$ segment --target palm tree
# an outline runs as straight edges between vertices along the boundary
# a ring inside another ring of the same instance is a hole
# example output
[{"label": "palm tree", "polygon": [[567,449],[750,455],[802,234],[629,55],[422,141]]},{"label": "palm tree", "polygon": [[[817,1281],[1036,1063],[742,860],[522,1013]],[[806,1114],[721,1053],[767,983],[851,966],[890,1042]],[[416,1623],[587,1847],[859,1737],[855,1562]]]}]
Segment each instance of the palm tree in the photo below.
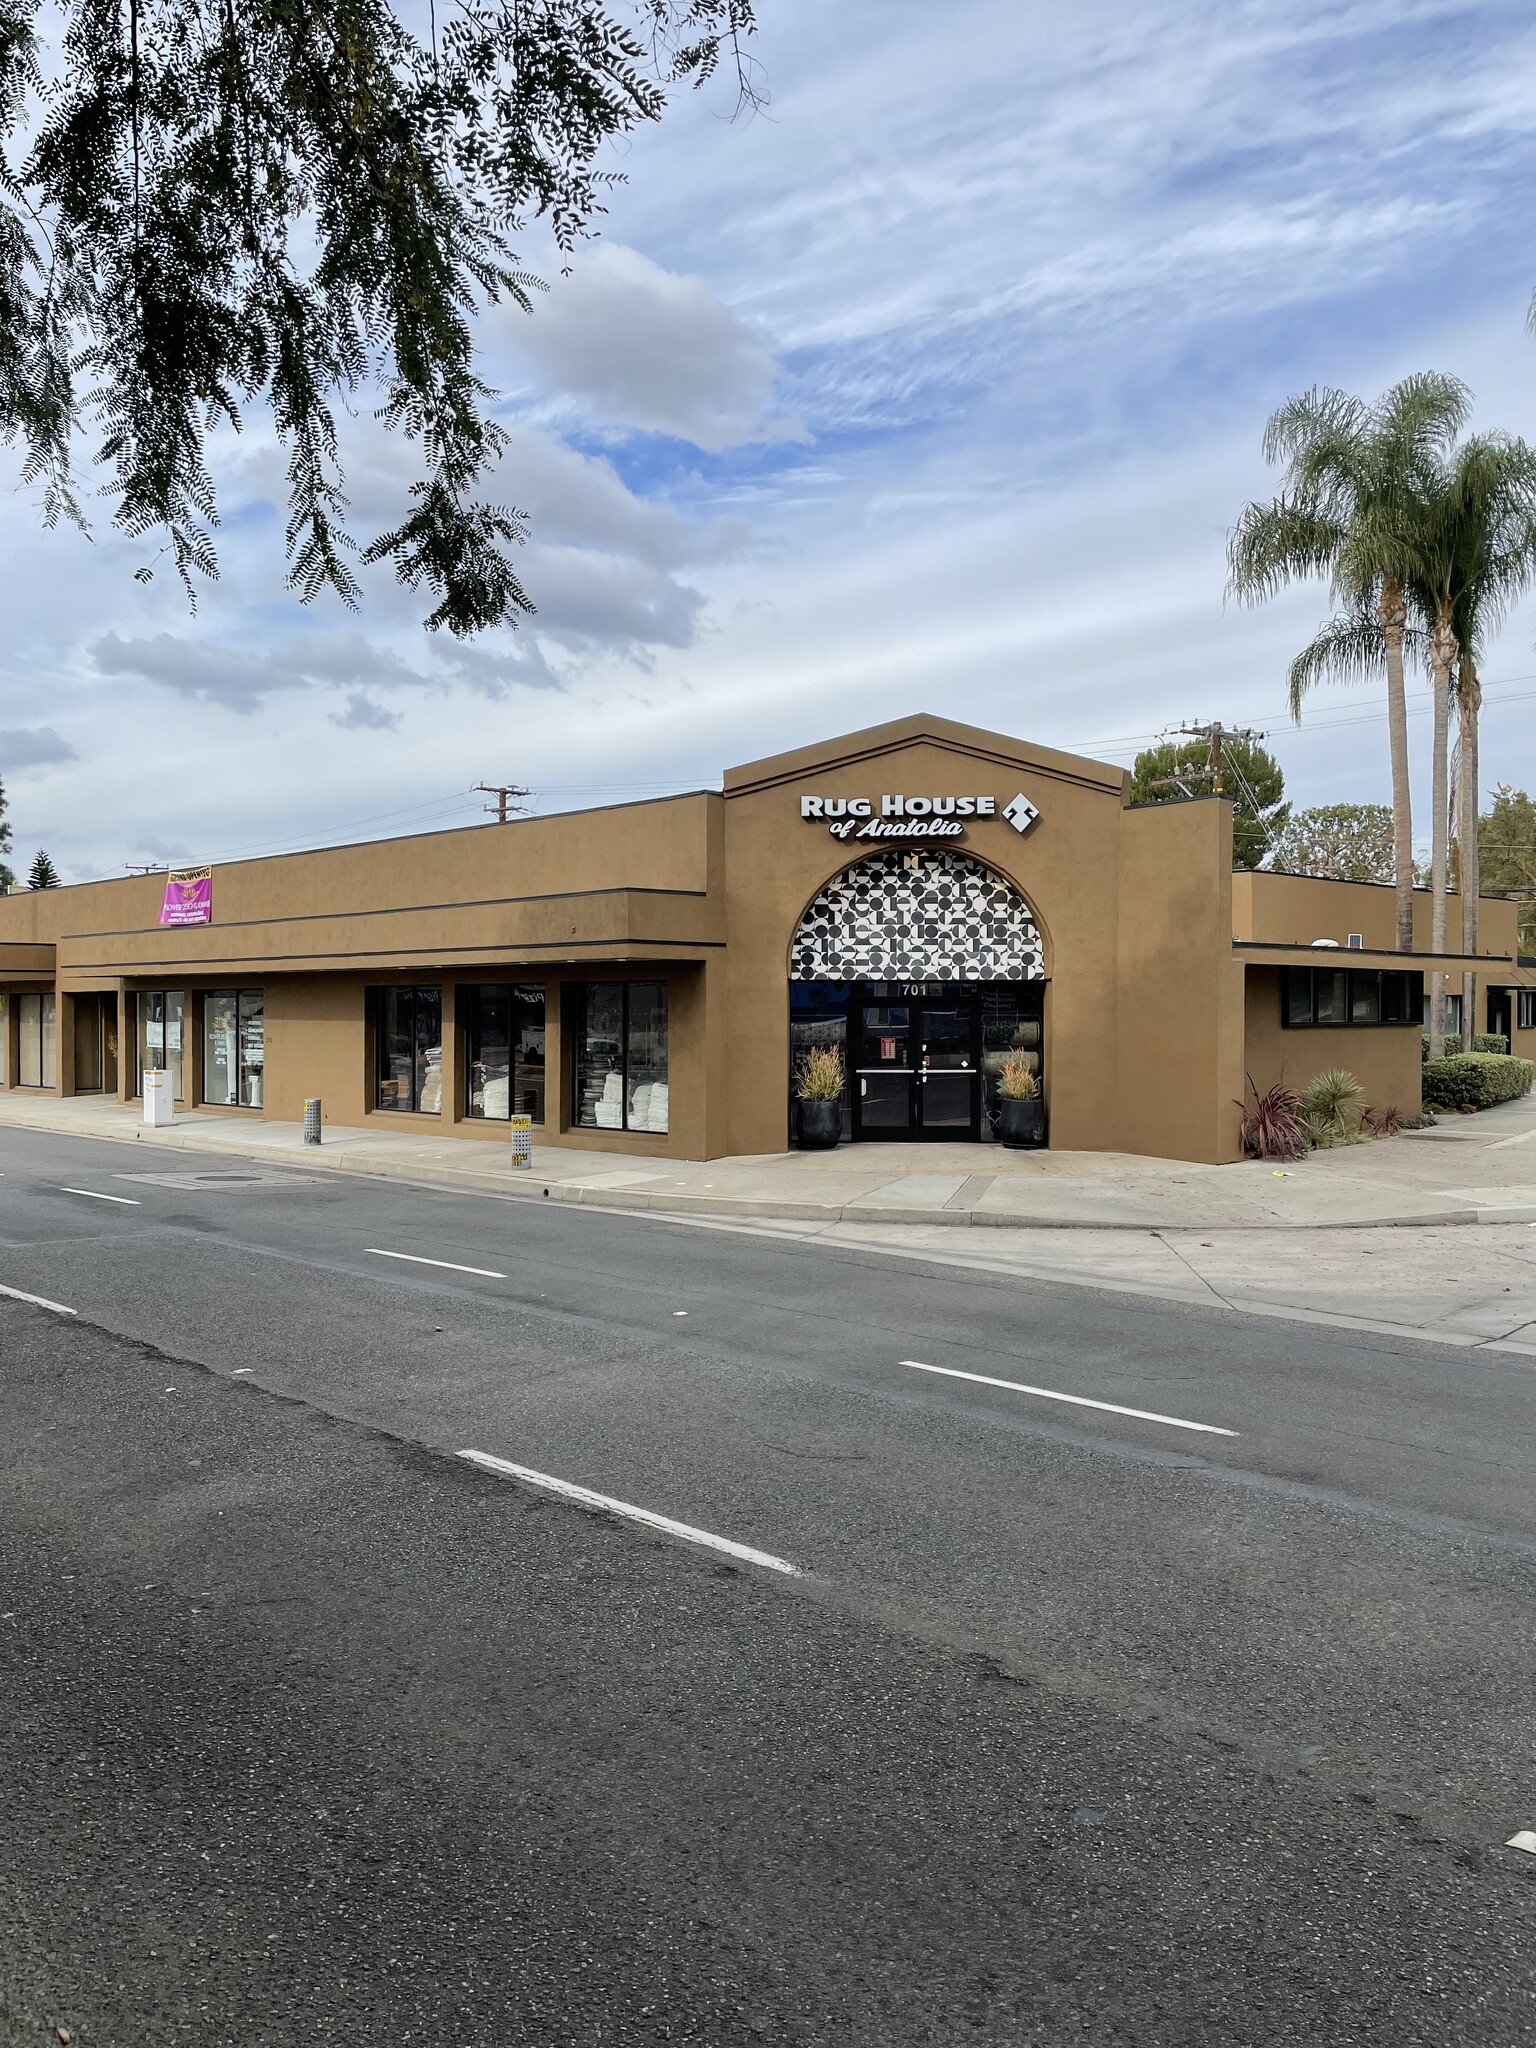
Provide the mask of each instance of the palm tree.
[{"label": "palm tree", "polygon": [[1413,950],[1413,862],[1404,659],[1410,586],[1425,574],[1422,547],[1426,498],[1437,468],[1465,421],[1471,397],[1459,380],[1437,373],[1421,373],[1402,380],[1373,405],[1336,389],[1312,390],[1279,408],[1265,427],[1265,459],[1286,464],[1284,488],[1269,504],[1249,504],[1229,539],[1229,590],[1247,602],[1263,601],[1294,581],[1326,576],[1341,610],[1291,665],[1292,714],[1298,718],[1306,691],[1319,679],[1352,680],[1384,672],[1387,686],[1393,795],[1397,946],[1404,952]]},{"label": "palm tree", "polygon": [[[1473,437],[1459,447],[1448,463],[1436,506],[1440,514],[1429,589],[1438,617],[1447,619],[1455,663],[1459,762],[1456,798],[1458,880],[1462,902],[1462,951],[1475,956],[1478,942],[1479,852],[1477,835],[1480,686],[1479,668],[1486,641],[1508,608],[1536,582],[1536,449],[1515,436],[1489,434]],[[1474,1033],[1475,970],[1468,967],[1462,975],[1464,1044]]]}]

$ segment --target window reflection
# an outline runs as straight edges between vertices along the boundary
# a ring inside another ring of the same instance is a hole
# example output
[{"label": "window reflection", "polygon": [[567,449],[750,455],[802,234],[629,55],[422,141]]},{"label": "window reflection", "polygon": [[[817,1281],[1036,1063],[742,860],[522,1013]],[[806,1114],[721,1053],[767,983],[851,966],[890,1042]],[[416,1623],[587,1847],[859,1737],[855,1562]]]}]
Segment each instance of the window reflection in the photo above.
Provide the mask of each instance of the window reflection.
[{"label": "window reflection", "polygon": [[667,984],[657,981],[587,983],[576,991],[575,1123],[585,1127],[667,1132],[669,1123]]},{"label": "window reflection", "polygon": [[440,1114],[442,1106],[442,992],[440,987],[395,987],[378,990],[377,1031],[376,1107],[385,1110]]}]

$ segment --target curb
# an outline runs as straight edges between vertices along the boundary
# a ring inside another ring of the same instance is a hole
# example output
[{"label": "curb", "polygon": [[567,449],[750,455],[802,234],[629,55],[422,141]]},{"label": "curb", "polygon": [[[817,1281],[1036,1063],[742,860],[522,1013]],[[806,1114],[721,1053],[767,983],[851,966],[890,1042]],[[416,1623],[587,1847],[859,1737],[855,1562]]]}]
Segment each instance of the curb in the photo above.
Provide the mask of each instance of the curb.
[{"label": "curb", "polygon": [[684,1195],[637,1189],[565,1187],[541,1180],[536,1164],[525,1182],[515,1183],[470,1169],[412,1169],[324,1155],[324,1144],[298,1157],[266,1147],[179,1133],[172,1127],[125,1134],[120,1128],[59,1130],[47,1125],[5,1117],[0,1106],[0,1127],[126,1145],[143,1144],[238,1158],[282,1169],[467,1193],[501,1200],[586,1206],[610,1212],[648,1213],[662,1218],[744,1220],[1020,1230],[1080,1230],[1154,1235],[1210,1229],[1222,1232],[1435,1228],[1467,1224],[1536,1224],[1536,1205],[1490,1206],[1373,1217],[1306,1219],[1278,1217],[1257,1221],[1167,1219],[1158,1217],[1093,1219],[868,1203],[864,1200],[821,1204],[787,1199]]}]

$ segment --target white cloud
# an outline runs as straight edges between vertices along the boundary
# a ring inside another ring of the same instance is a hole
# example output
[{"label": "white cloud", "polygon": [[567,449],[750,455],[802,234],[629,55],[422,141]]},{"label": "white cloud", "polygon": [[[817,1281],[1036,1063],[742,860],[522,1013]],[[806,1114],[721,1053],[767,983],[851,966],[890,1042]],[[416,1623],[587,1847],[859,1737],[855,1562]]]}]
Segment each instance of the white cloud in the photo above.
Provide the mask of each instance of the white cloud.
[{"label": "white cloud", "polygon": [[512,313],[500,324],[504,343],[533,367],[546,389],[575,398],[600,422],[674,436],[709,451],[757,440],[790,438],[800,431],[790,422],[770,418],[776,375],[774,357],[764,337],[719,301],[700,277],[671,273],[630,247],[602,241],[585,247],[528,316]]},{"label": "white cloud", "polygon": [[[1055,12],[984,0],[921,11],[872,0],[776,0],[759,38],[774,97],[767,119],[723,124],[708,95],[679,97],[664,128],[635,141],[600,244],[580,250],[570,278],[531,243],[520,253],[554,280],[533,314],[488,321],[488,377],[505,388],[511,445],[491,493],[528,513],[532,543],[515,561],[538,612],[524,628],[464,644],[421,634],[422,600],[375,575],[356,620],[327,598],[306,614],[281,589],[282,465],[259,426],[216,457],[231,486],[219,542],[226,573],[191,621],[171,577],[135,584],[145,547],[40,535],[20,494],[0,503],[9,606],[0,677],[10,727],[54,731],[81,755],[18,778],[12,814],[72,872],[142,856],[146,826],[182,859],[480,818],[475,780],[532,782],[545,808],[710,781],[722,764],[925,706],[1121,760],[1168,722],[1208,714],[1269,726],[1299,802],[1384,794],[1385,733],[1370,692],[1327,692],[1298,733],[1283,720],[1285,662],[1325,610],[1321,591],[1250,612],[1223,607],[1223,535],[1245,500],[1272,487],[1258,448],[1266,411],[1315,380],[1371,391],[1426,363],[1467,374],[1484,424],[1536,436],[1536,352],[1521,327],[1536,269],[1526,223],[1536,152],[1536,38],[1518,10],[1466,0],[1088,0]],[[1536,725],[1513,680],[1536,669],[1528,615],[1512,620],[1491,660],[1484,751],[1490,777],[1536,785]],[[398,520],[416,453],[382,437],[363,403],[344,423],[358,537]],[[815,430],[810,453],[772,439],[790,409]]]}]

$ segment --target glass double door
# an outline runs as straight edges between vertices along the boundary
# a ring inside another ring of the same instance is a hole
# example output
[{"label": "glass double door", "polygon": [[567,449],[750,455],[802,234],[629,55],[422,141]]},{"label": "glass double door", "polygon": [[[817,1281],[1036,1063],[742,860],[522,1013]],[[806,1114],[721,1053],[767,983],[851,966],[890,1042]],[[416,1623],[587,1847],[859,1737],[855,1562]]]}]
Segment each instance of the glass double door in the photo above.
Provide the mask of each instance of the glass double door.
[{"label": "glass double door", "polygon": [[978,1011],[974,1000],[913,999],[859,1001],[853,1019],[853,1110],[855,1139],[975,1139],[980,1136],[981,1078]]}]

